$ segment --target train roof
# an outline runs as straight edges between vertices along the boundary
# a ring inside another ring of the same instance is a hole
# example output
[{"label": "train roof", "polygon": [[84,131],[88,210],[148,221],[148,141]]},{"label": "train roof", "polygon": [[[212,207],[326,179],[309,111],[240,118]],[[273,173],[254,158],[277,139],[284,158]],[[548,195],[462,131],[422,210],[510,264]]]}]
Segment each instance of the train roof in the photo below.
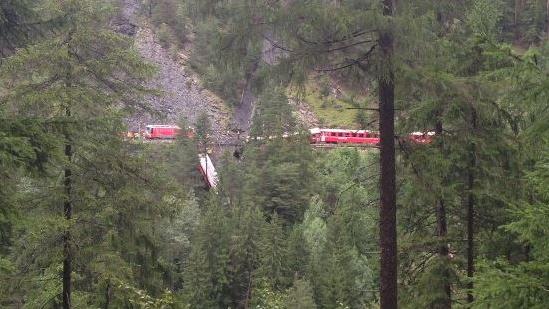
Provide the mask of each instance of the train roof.
[{"label": "train roof", "polygon": [[145,127],[150,128],[173,128],[180,129],[180,127],[176,125],[148,125]]},{"label": "train roof", "polygon": [[436,135],[436,132],[431,131],[427,132],[421,132],[417,131],[419,132],[414,132],[410,133],[410,135],[417,136],[421,136],[425,135],[432,136]]},{"label": "train roof", "polygon": [[213,164],[208,154],[199,154],[200,166],[204,174],[209,186],[212,188],[216,187],[219,180],[218,177],[217,173]]},{"label": "train roof", "polygon": [[312,128],[314,129],[310,129],[310,133],[313,134],[315,134],[323,132],[344,133],[371,133],[373,132],[369,130],[365,130],[345,129],[338,129],[318,128]]}]

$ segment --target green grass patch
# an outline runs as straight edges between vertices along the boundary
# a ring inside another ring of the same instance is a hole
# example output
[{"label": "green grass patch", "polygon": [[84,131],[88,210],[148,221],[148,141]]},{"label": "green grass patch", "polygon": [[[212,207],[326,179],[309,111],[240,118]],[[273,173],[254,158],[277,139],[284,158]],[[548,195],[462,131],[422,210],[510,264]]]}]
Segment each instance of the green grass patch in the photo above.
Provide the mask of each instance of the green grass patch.
[{"label": "green grass patch", "polygon": [[353,128],[357,127],[356,119],[357,117],[357,110],[349,109],[354,107],[353,105],[345,101],[334,98],[330,96],[322,98],[319,92],[308,89],[306,94],[302,99],[311,107],[323,126],[328,127],[349,128]]},{"label": "green grass patch", "polygon": [[309,105],[323,127],[344,128],[353,129],[364,128],[369,125],[372,116],[368,111],[356,109],[359,108],[370,107],[373,99],[366,95],[357,93],[351,89],[346,89],[343,85],[338,85],[335,80],[325,77],[321,77],[314,79],[303,88],[296,91],[297,95],[301,101]]}]

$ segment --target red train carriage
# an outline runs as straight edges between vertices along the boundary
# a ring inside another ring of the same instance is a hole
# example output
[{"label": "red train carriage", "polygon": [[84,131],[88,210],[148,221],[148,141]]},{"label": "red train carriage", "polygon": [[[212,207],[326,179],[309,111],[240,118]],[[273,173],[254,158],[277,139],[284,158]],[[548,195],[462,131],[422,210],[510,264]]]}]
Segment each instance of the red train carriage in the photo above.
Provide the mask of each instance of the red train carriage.
[{"label": "red train carriage", "polygon": [[315,128],[310,130],[311,136],[311,140],[310,140],[312,144],[354,144],[377,145],[381,141],[378,133],[366,130],[356,130],[334,129],[327,129]]},{"label": "red train carriage", "polygon": [[180,132],[181,128],[177,126],[173,125],[147,125],[144,134],[145,138],[150,139],[175,139]]},{"label": "red train carriage", "polygon": [[[311,144],[349,144],[378,145],[380,141],[379,133],[366,130],[327,129],[315,128],[310,130],[310,140]],[[432,142],[436,132],[414,132],[408,135],[408,139],[412,142],[418,144],[428,144]]]}]

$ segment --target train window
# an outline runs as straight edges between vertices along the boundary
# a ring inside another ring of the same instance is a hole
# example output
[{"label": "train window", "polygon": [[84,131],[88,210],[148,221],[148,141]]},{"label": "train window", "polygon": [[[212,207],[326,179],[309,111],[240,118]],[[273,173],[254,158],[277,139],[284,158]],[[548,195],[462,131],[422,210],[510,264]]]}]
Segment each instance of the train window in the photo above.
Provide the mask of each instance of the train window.
[{"label": "train window", "polygon": [[357,133],[353,132],[352,135],[352,137],[357,137]]}]

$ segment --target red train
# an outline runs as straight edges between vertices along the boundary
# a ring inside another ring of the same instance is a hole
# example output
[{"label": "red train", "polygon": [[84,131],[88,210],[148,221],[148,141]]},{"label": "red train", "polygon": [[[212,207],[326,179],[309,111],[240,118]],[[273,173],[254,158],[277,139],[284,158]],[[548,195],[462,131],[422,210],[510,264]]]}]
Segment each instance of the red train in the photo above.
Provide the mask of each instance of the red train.
[{"label": "red train", "polygon": [[363,144],[376,145],[380,142],[379,134],[366,130],[356,130],[334,129],[325,129],[315,128],[310,130],[311,135],[310,140],[312,144],[339,144],[343,143],[350,144]]},{"label": "red train", "polygon": [[[379,133],[367,130],[330,129],[324,128],[314,128],[310,130],[310,144],[341,144],[370,145],[374,146],[379,144],[380,140]],[[174,139],[180,134],[185,134],[190,138],[194,138],[194,131],[191,127],[185,132],[179,127],[175,125],[147,125],[143,135],[146,139]],[[430,144],[435,136],[435,132],[414,132],[408,135],[408,140],[418,144]],[[273,137],[256,137],[255,140],[268,139],[274,138]],[[287,137],[291,134],[284,134],[283,137]]]},{"label": "red train", "polygon": [[[310,130],[310,140],[311,144],[348,144],[377,145],[380,141],[379,133],[366,130],[328,129],[315,128]],[[413,142],[419,144],[426,144],[431,143],[435,134],[434,132],[415,132],[408,135],[408,139]]]},{"label": "red train", "polygon": [[194,129],[190,126],[186,131],[175,125],[147,125],[145,131],[141,134],[147,139],[159,139],[163,140],[170,139],[175,139],[178,135],[183,134],[190,138],[194,138]]},{"label": "red train", "polygon": [[177,126],[173,125],[147,125],[144,133],[144,137],[148,139],[175,139],[180,132],[181,128]]}]

